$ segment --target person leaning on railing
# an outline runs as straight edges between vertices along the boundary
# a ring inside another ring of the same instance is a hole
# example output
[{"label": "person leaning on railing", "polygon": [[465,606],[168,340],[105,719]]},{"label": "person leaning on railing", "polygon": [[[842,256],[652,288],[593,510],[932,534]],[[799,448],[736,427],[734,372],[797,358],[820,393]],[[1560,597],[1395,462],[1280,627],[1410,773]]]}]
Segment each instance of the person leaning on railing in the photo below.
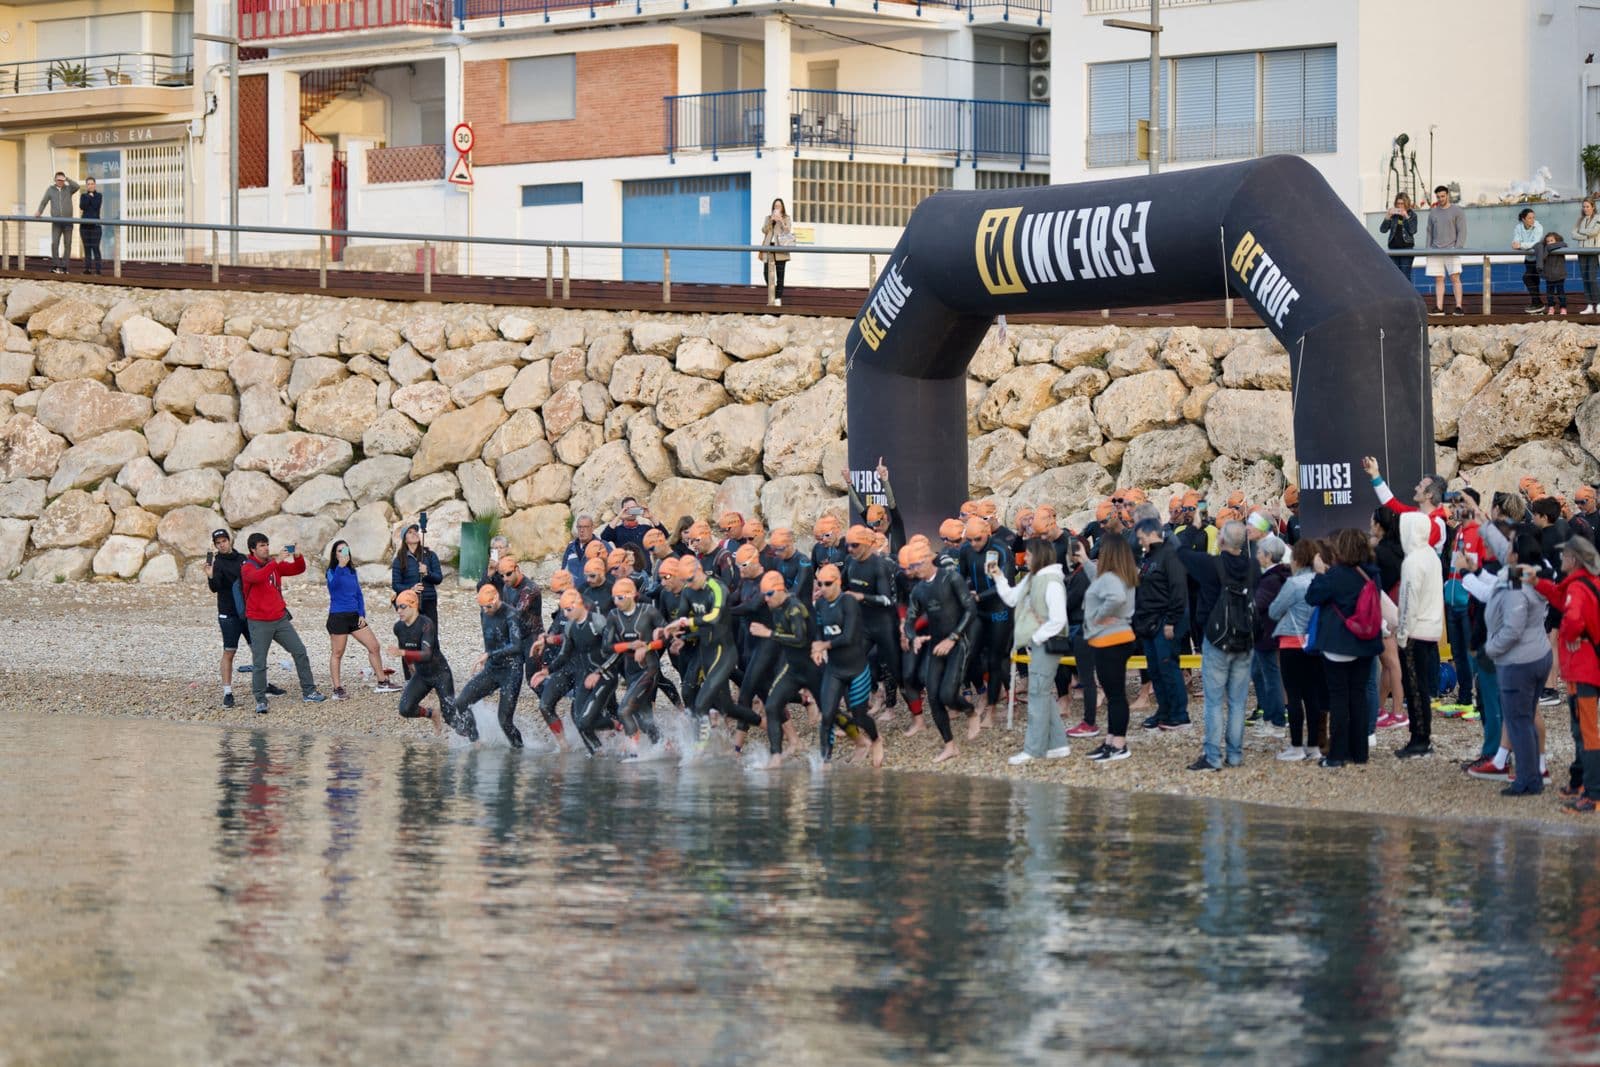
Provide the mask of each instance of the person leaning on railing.
[{"label": "person leaning on railing", "polygon": [[[1580,248],[1600,249],[1600,216],[1596,212],[1594,199],[1585,198],[1580,205],[1580,213],[1573,227],[1573,241]],[[1579,256],[1579,268],[1587,303],[1579,314],[1600,314],[1600,287],[1596,278],[1596,257],[1592,255]]]}]

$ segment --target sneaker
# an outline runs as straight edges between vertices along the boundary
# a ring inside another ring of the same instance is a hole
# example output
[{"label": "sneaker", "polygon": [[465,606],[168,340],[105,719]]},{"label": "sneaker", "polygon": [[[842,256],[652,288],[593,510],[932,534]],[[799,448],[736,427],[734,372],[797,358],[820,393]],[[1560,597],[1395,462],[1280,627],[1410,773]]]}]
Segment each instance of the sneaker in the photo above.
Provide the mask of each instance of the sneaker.
[{"label": "sneaker", "polygon": [[1248,713],[1246,719],[1247,724],[1261,722],[1265,717],[1264,709],[1258,707]]},{"label": "sneaker", "polygon": [[1430,308],[1428,313],[1430,317],[1443,317],[1446,313],[1444,309],[1440,308]]},{"label": "sneaker", "polygon": [[1542,787],[1531,789],[1522,789],[1514,785],[1508,785],[1500,791],[1500,795],[1507,797],[1534,796],[1539,795],[1543,792]]},{"label": "sneaker", "polygon": [[1481,720],[1482,716],[1480,711],[1474,706],[1469,705],[1464,708],[1459,717],[1463,721],[1474,721]]},{"label": "sneaker", "polygon": [[1306,755],[1305,750],[1301,747],[1291,745],[1282,750],[1277,757],[1277,761],[1288,762],[1304,761]]},{"label": "sneaker", "polygon": [[1190,727],[1192,723],[1188,720],[1174,723],[1160,723],[1158,728],[1162,733],[1182,732],[1187,731]]},{"label": "sneaker", "polygon": [[1583,794],[1566,801],[1561,808],[1562,812],[1568,814],[1593,814],[1596,810],[1596,802]]},{"label": "sneaker", "polygon": [[236,666],[236,673],[247,674],[253,672],[253,664],[244,664]]},{"label": "sneaker", "polygon": [[1433,707],[1435,712],[1444,718],[1449,719],[1461,718],[1465,711],[1470,710],[1468,706],[1459,704],[1435,703]]},{"label": "sneaker", "polygon": [[1329,757],[1324,757],[1317,762],[1319,766],[1326,769],[1336,769],[1346,767],[1346,761],[1342,759],[1337,759]]},{"label": "sneaker", "polygon": [[1509,762],[1505,768],[1500,768],[1495,765],[1492,757],[1484,757],[1470,764],[1464,771],[1467,775],[1476,779],[1490,781],[1499,781],[1511,775],[1512,768]]},{"label": "sneaker", "polygon": [[1007,763],[1012,766],[1020,766],[1032,762],[1035,758],[1025,752],[1020,752],[1009,757]]},{"label": "sneaker", "polygon": [[1065,745],[1057,748],[1047,750],[1046,759],[1061,759],[1070,756],[1071,752],[1071,745]]},{"label": "sneaker", "polygon": [[374,687],[374,692],[379,693],[393,693],[402,691],[403,687],[390,680],[386,677]]},{"label": "sneaker", "polygon": [[1196,759],[1193,763],[1187,766],[1186,770],[1194,772],[1220,772],[1221,768],[1210,764],[1203,755]]},{"label": "sneaker", "polygon": [[1545,314],[1547,309],[1541,305],[1531,305],[1524,309],[1527,314]]},{"label": "sneaker", "polygon": [[1377,747],[1377,733],[1372,733],[1368,735],[1368,744],[1369,752]]},{"label": "sneaker", "polygon": [[281,696],[286,695],[286,690],[274,684],[269,683],[266,687],[266,693],[270,696]]},{"label": "sneaker", "polygon": [[264,699],[256,703],[255,711],[259,714],[268,714],[268,704]]},{"label": "sneaker", "polygon": [[1582,785],[1574,785],[1570,784],[1560,788],[1559,795],[1565,799],[1569,799],[1583,795],[1584,790]]},{"label": "sneaker", "polygon": [[1407,759],[1432,755],[1431,743],[1414,740],[1403,747],[1395,751],[1395,757],[1402,759]]},{"label": "sneaker", "polygon": [[1379,731],[1409,726],[1409,718],[1405,715],[1397,715],[1385,713],[1379,716],[1376,726]]},{"label": "sneaker", "polygon": [[229,692],[223,695],[222,704],[223,708],[233,708],[235,705],[235,697],[233,693]]},{"label": "sneaker", "polygon": [[313,690],[310,692],[303,694],[303,702],[308,703],[320,703],[325,701],[326,697],[319,691]]},{"label": "sneaker", "polygon": [[1124,760],[1131,756],[1131,752],[1127,747],[1117,748],[1105,743],[1089,757],[1091,762],[1106,763]]},{"label": "sneaker", "polygon": [[1464,308],[1458,305],[1452,309],[1451,314],[1453,316],[1465,316]]},{"label": "sneaker", "polygon": [[332,690],[331,699],[335,701],[344,701],[349,699],[347,691],[342,687],[336,687]]},{"label": "sneaker", "polygon": [[1256,726],[1254,732],[1257,737],[1274,738],[1280,738],[1284,736],[1286,732],[1286,728],[1277,726],[1264,720]]},{"label": "sneaker", "polygon": [[1543,688],[1539,702],[1541,706],[1553,706],[1558,705],[1562,702],[1560,696],[1556,690],[1552,688]]},{"label": "sneaker", "polygon": [[1156,731],[1162,727],[1158,714],[1153,714],[1142,721],[1142,728],[1147,731]]},{"label": "sneaker", "polygon": [[1095,737],[1101,735],[1101,728],[1083,721],[1066,731],[1067,736],[1074,739]]}]

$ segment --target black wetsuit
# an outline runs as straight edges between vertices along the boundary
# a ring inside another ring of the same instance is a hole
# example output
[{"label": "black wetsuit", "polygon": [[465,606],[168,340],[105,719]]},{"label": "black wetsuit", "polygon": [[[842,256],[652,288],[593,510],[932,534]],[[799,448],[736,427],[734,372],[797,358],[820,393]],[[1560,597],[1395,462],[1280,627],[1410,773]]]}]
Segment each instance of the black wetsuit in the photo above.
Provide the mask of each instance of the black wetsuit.
[{"label": "black wetsuit", "polygon": [[864,637],[871,647],[870,662],[884,683],[886,704],[894,704],[899,689],[901,670],[901,651],[896,633],[898,618],[894,579],[895,567],[884,557],[874,554],[863,560],[849,559],[843,573],[845,593],[858,593],[863,598],[858,601]]},{"label": "black wetsuit", "polygon": [[[971,711],[961,695],[966,665],[971,649],[971,636],[976,620],[977,606],[969,588],[953,568],[936,567],[932,578],[920,582],[913,588],[904,627],[905,636],[914,645],[917,637],[928,637],[922,651],[923,683],[930,712],[943,740],[953,741],[949,720],[949,710]],[[934,655],[934,647],[947,638],[955,638],[955,645],[947,656]],[[926,620],[926,627],[918,628],[921,620]]]},{"label": "black wetsuit", "polygon": [[825,546],[819,542],[813,546],[810,556],[814,571],[819,570],[824,566],[831,563],[843,570],[849,556],[842,542],[829,546]]},{"label": "black wetsuit", "polygon": [[581,597],[591,613],[596,613],[603,616],[611,610],[614,605],[611,589],[614,582],[608,575],[599,586],[590,585],[587,580],[577,587]]},{"label": "black wetsuit", "polygon": [[[609,718],[611,699],[615,696],[614,677],[608,682],[603,671],[610,654],[605,638],[606,627],[604,618],[590,611],[583,620],[567,622],[560,653],[552,670],[552,678],[558,671],[571,680],[571,718],[588,751],[592,754],[599,746],[597,731]],[[586,687],[586,682],[590,674],[602,675],[593,688]]]},{"label": "black wetsuit", "polygon": [[773,672],[775,652],[768,642],[757,640],[750,635],[750,625],[755,622],[770,626],[771,616],[760,588],[760,576],[753,578],[741,576],[732,591],[731,611],[735,622],[740,668],[736,673],[741,699],[748,705],[753,697],[764,697]]},{"label": "black wetsuit", "polygon": [[[549,671],[547,678],[537,689],[540,713],[552,733],[559,735],[563,729],[557,708],[558,702],[572,690],[573,684],[570,669],[557,667],[568,626],[564,618],[558,610],[553,617],[548,631],[545,635],[545,645],[540,658],[539,666]],[[530,679],[535,666],[530,662]]]},{"label": "black wetsuit", "polygon": [[797,599],[804,605],[810,605],[813,601],[814,575],[815,569],[810,559],[797,551],[787,560],[775,556],[771,569],[778,571],[783,578],[788,596]]},{"label": "black wetsuit", "polygon": [[772,611],[772,636],[762,643],[773,648],[776,670],[765,704],[765,709],[769,746],[772,755],[782,752],[782,725],[787,719],[786,705],[797,699],[802,689],[817,695],[821,687],[819,670],[810,657],[810,646],[814,636],[813,620],[804,603],[790,595],[782,605]]},{"label": "black wetsuit", "polygon": [[998,565],[1009,581],[1013,580],[1015,572],[1013,558],[1007,546],[990,539],[982,549],[965,544],[960,551],[959,573],[972,591],[977,603],[977,626],[972,654],[969,659],[968,676],[975,686],[981,685],[987,675],[986,693],[989,705],[996,705],[1009,672],[1009,660],[1012,649],[1012,616],[986,571],[988,553],[994,552]]},{"label": "black wetsuit", "polygon": [[498,692],[498,720],[512,748],[521,748],[523,744],[521,736],[514,723],[513,718],[523,676],[524,647],[516,612],[502,602],[494,612],[480,611],[480,618],[487,657],[483,669],[469,680],[460,692],[457,703],[463,714],[470,717],[472,704],[492,693]]},{"label": "black wetsuit", "polygon": [[418,707],[430,691],[437,693],[440,701],[442,717],[457,733],[475,742],[478,738],[475,721],[470,714],[462,714],[456,705],[453,677],[449,664],[437,646],[436,627],[431,619],[419,613],[415,622],[408,624],[396,620],[393,630],[404,661],[414,668],[400,696],[399,715],[409,718],[422,717]]},{"label": "black wetsuit", "polygon": [[748,707],[734,703],[729,689],[737,657],[733,623],[725,588],[718,579],[708,577],[702,589],[687,587],[684,592],[684,605],[696,647],[695,675],[698,682],[688,710],[701,722],[702,737],[708,727],[708,714],[714,710],[740,722],[742,733],[760,721],[760,717]]},{"label": "black wetsuit", "polygon": [[[828,657],[822,673],[822,691],[818,696],[821,715],[819,738],[823,759],[831,759],[834,727],[854,724],[874,742],[878,739],[876,726],[866,709],[872,690],[871,671],[868,665],[868,644],[862,624],[862,614],[858,602],[842,593],[835,600],[819,599],[815,605],[818,639],[829,644]],[[839,708],[842,700],[846,709]]]},{"label": "black wetsuit", "polygon": [[659,741],[660,735],[653,716],[654,695],[660,679],[660,652],[653,650],[646,651],[644,664],[640,666],[633,652],[617,651],[617,644],[641,641],[649,643],[655,630],[664,625],[661,615],[654,605],[642,600],[637,602],[630,613],[615,606],[606,618],[605,645],[611,649],[612,658],[606,670],[614,676],[620,675],[626,685],[616,713],[629,732],[637,733],[642,729],[653,742]]}]

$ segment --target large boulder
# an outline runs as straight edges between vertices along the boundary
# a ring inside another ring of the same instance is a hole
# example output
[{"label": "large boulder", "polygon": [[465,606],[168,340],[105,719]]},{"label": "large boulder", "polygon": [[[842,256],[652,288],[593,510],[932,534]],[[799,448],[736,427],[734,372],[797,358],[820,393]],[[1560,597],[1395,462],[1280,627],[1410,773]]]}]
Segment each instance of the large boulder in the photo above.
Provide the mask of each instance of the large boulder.
[{"label": "large boulder", "polygon": [[1128,445],[1122,460],[1121,479],[1125,485],[1143,487],[1164,486],[1176,483],[1198,484],[1214,454],[1205,431],[1197,426],[1187,424],[1173,429],[1152,431],[1134,438]]},{"label": "large boulder", "polygon": [[87,301],[76,298],[66,298],[52,303],[31,315],[27,322],[27,332],[36,337],[40,336],[79,341],[94,341],[101,338],[100,324],[104,315],[103,309]]},{"label": "large boulder", "polygon": [[504,515],[508,509],[507,499],[492,471],[484,462],[475,460],[458,465],[456,472],[460,484],[462,495],[473,518],[481,518],[487,515]]},{"label": "large boulder", "polygon": [[990,386],[979,409],[978,419],[981,429],[990,430],[1006,427],[1025,431],[1037,416],[1052,404],[1051,388],[1062,372],[1050,364],[1036,364],[1012,369],[1003,374]]},{"label": "large boulder", "polygon": [[399,331],[387,324],[368,318],[357,318],[349,320],[340,333],[339,350],[346,355],[368,354],[373,355],[384,355],[399,347],[402,341]]},{"label": "large boulder", "polygon": [[442,471],[411,480],[399,487],[394,494],[394,506],[402,517],[414,516],[445,500],[454,499],[459,491],[459,482],[454,473]]},{"label": "large boulder", "polygon": [[27,391],[35,370],[35,360],[31,350],[27,352],[0,351],[0,388],[17,393]]},{"label": "large boulder", "polygon": [[157,460],[164,459],[176,442],[177,434],[186,423],[170,412],[157,412],[144,424],[143,431],[147,440],[151,457]]},{"label": "large boulder", "polygon": [[253,386],[265,385],[277,390],[286,386],[291,376],[292,364],[287,358],[250,351],[239,356],[227,367],[227,372],[238,390],[242,391]]},{"label": "large boulder", "polygon": [[612,330],[601,334],[593,339],[588,347],[586,366],[588,376],[597,382],[604,383],[611,381],[617,361],[629,352],[628,335],[620,330]]},{"label": "large boulder", "polygon": [[747,519],[761,519],[760,502],[760,492],[766,480],[760,475],[731,476],[722,480],[712,501],[711,517],[717,517],[731,511],[738,513]]},{"label": "large boulder", "polygon": [[408,323],[401,329],[401,336],[418,352],[430,358],[436,357],[445,350],[447,343],[445,320],[437,314],[428,313]]},{"label": "large boulder", "polygon": [[497,429],[483,449],[482,458],[485,463],[496,463],[502,456],[545,440],[545,430],[538,411],[523,409],[512,414],[508,420]]},{"label": "large boulder", "polygon": [[144,436],[133,430],[120,430],[105,434],[68,449],[63,455],[48,488],[49,496],[54,497],[70,489],[88,486],[114,476],[129,462],[138,457],[147,455],[148,448]]},{"label": "large boulder", "polygon": [[[675,369],[682,374],[719,381],[732,362],[713,342],[703,337],[685,338],[678,346],[674,356]],[[636,347],[639,327],[635,327],[634,333]]]},{"label": "large boulder", "polygon": [[823,376],[823,361],[816,346],[791,346],[772,356],[730,366],[723,375],[722,382],[729,394],[737,401],[743,403],[776,401],[806,390]]},{"label": "large boulder", "polygon": [[166,366],[158,361],[144,360],[128,360],[123,367],[115,372],[115,383],[118,391],[127,394],[151,397],[170,371]]},{"label": "large boulder", "polygon": [[366,430],[378,416],[377,385],[367,377],[351,376],[332,384],[316,387],[301,394],[295,410],[295,420],[303,431],[334,437],[353,443],[360,442]]},{"label": "large boulder", "polygon": [[1191,326],[1174,327],[1169,333],[1161,350],[1161,361],[1176,372],[1185,385],[1192,389],[1209,382],[1214,374],[1215,366],[1212,354],[1201,336],[1199,328]]},{"label": "large boulder", "polygon": [[844,520],[848,512],[848,498],[830,491],[817,474],[775,477],[767,482],[760,489],[760,511],[769,530],[786,527],[795,532],[797,537],[808,535],[821,515],[829,512]]},{"label": "large boulder", "polygon": [[248,341],[243,338],[223,335],[208,336],[180,333],[163,358],[167,365],[196,367],[225,372],[233,360],[249,351]]},{"label": "large boulder", "polygon": [[281,502],[281,510],[287,513],[306,516],[327,513],[343,522],[355,509],[356,505],[351,499],[342,478],[331,475],[319,475],[303,484]]},{"label": "large boulder", "polygon": [[538,440],[521,449],[503,455],[496,462],[495,472],[498,480],[504,485],[509,486],[530,476],[540,469],[555,462],[555,458],[551,448],[544,440]]},{"label": "large boulder", "polygon": [[151,415],[151,402],[148,398],[114,392],[98,381],[64,381],[52,384],[41,394],[35,417],[46,429],[61,434],[76,445],[111,431],[139,429]]},{"label": "large boulder", "polygon": [[134,315],[122,321],[120,329],[121,350],[129,358],[143,360],[161,360],[175,340],[175,334],[165,326],[143,315]]},{"label": "large boulder", "polygon": [[730,318],[723,320],[709,331],[712,340],[729,355],[740,360],[756,359],[774,354],[782,350],[789,340],[789,325],[781,321],[758,322],[743,318]]},{"label": "large boulder", "polygon": [[22,567],[17,576],[20,581],[48,583],[82,580],[90,575],[95,551],[89,548],[65,548],[44,551],[31,558]]},{"label": "large boulder", "polygon": [[220,498],[220,502],[224,517],[229,525],[237,529],[279,512],[288,492],[264,473],[252,471],[233,471],[226,476]]},{"label": "large boulder", "polygon": [[206,467],[227,470],[244,447],[243,435],[236,424],[195,419],[181,428],[163,463],[164,468],[170,472]]},{"label": "large boulder", "polygon": [[707,416],[728,404],[728,394],[720,383],[682,374],[674,374],[662,385],[656,404],[656,416],[662,427],[670,431],[679,429]]},{"label": "large boulder", "polygon": [[344,473],[343,480],[348,494],[359,507],[379,500],[391,498],[395,490],[410,477],[410,460],[408,456],[392,455],[375,455],[356,464]]},{"label": "large boulder", "polygon": [[52,339],[44,339],[37,342],[36,361],[36,373],[57,382],[84,379],[109,380],[111,365],[117,357],[112,350],[104,346],[87,342]]},{"label": "large boulder", "polygon": [[1457,450],[1463,465],[1488,462],[1521,443],[1537,439],[1560,437],[1590,391],[1584,372],[1586,332],[1580,327],[1562,323],[1542,326],[1531,332],[1518,349],[1516,355],[1496,377],[1464,405],[1459,416]]},{"label": "large boulder", "polygon": [[768,420],[768,406],[763,404],[725,406],[704,419],[673,432],[665,438],[665,443],[675,453],[678,468],[691,477],[715,480],[732,475],[752,473],[757,469]]},{"label": "large boulder", "polygon": [[32,416],[25,414],[14,414],[0,426],[0,482],[31,478],[50,478],[55,472],[61,457],[67,447],[67,440],[52,433]]},{"label": "large boulder", "polygon": [[650,493],[651,485],[641,475],[631,457],[626,443],[620,440],[607,443],[599,447],[576,469],[571,482],[570,501],[574,512],[598,515],[614,512],[620,499],[627,496],[643,499]]},{"label": "large boulder", "polygon": [[339,338],[348,319],[344,313],[335,311],[320,315],[296,326],[289,334],[289,352],[303,362],[305,357],[327,357],[339,354]]},{"label": "large boulder", "polygon": [[634,325],[631,332],[633,348],[640,353],[660,355],[664,356],[672,354],[678,349],[683,338],[683,328],[678,324],[648,321],[644,321]]},{"label": "large boulder", "polygon": [[287,388],[289,402],[295,405],[303,394],[313,389],[334,383],[347,376],[348,372],[344,361],[326,356],[318,356],[293,360]]},{"label": "large boulder", "polygon": [[293,411],[282,399],[280,388],[267,384],[258,384],[246,387],[240,395],[238,420],[241,431],[250,438],[286,432],[293,424]]},{"label": "large boulder", "polygon": [[1093,403],[1095,414],[1107,437],[1116,440],[1130,440],[1140,434],[1174,424],[1181,420],[1181,410],[1187,391],[1178,375],[1170,370],[1156,370],[1113,380]]},{"label": "large boulder", "polygon": [[46,501],[46,481],[36,479],[18,479],[12,481],[0,482],[0,517],[13,518],[35,518],[42,512]]},{"label": "large boulder", "polygon": [[112,532],[114,517],[111,509],[105,504],[96,502],[89,492],[74,488],[62,494],[48,504],[32,526],[32,542],[38,549],[65,548],[98,543]]},{"label": "large boulder", "polygon": [[146,547],[151,543],[146,539],[112,534],[103,543],[93,557],[92,565],[94,574],[132,580],[144,568]]},{"label": "large boulder", "polygon": [[288,432],[258,436],[252,440],[234,461],[237,469],[262,471],[281,484],[294,488],[319,474],[340,474],[353,463],[353,450],[349,442],[337,438],[300,432]]},{"label": "large boulder", "polygon": [[221,300],[203,299],[194,302],[185,307],[178,321],[177,331],[180,336],[185,334],[204,335],[218,335],[223,331],[225,320],[225,309]]},{"label": "large boulder", "polygon": [[433,368],[435,377],[446,386],[453,386],[477,373],[500,365],[519,366],[524,360],[523,355],[525,346],[513,342],[498,340],[486,340],[474,344],[469,348],[452,348],[434,361]]},{"label": "large boulder", "polygon": [[579,423],[555,442],[554,450],[556,458],[563,463],[575,467],[581,465],[597,449],[606,442],[603,430],[598,426],[588,423]]},{"label": "large boulder", "polygon": [[495,397],[501,395],[514,380],[518,372],[514,366],[499,365],[476,373],[450,387],[450,397],[455,406],[466,407],[484,397]]},{"label": "large boulder", "polygon": [[160,384],[154,393],[154,408],[158,411],[165,411],[186,417],[194,415],[200,397],[210,394],[231,394],[230,380],[226,374],[220,371],[181,366],[172,371]]},{"label": "large boulder", "polygon": [[670,530],[675,528],[679,519],[686,515],[698,519],[713,518],[711,510],[717,491],[717,485],[713,482],[687,478],[671,477],[658,484],[649,496],[649,510],[656,520]]},{"label": "large boulder", "polygon": [[503,407],[494,398],[485,398],[465,409],[452,411],[437,417],[429,427],[413,457],[412,478],[419,478],[435,471],[479,457],[484,445],[496,430],[508,417]]},{"label": "large boulder", "polygon": [[581,382],[569,381],[557,388],[541,407],[540,414],[547,434],[551,440],[561,437],[584,419],[584,407]]},{"label": "large boulder", "polygon": [[1043,466],[1051,466],[1085,458],[1104,441],[1090,401],[1084,397],[1072,397],[1037,414],[1028,430],[1026,455],[1028,459]]},{"label": "large boulder", "polygon": [[1117,347],[1121,340],[1122,332],[1119,327],[1111,325],[1089,328],[1069,328],[1055,344],[1051,361],[1059,367],[1070,370],[1077,367],[1094,364],[1103,366],[1107,354]]},{"label": "large boulder", "polygon": [[501,397],[507,412],[540,407],[548,400],[552,392],[550,360],[539,360],[522,367]]},{"label": "large boulder", "polygon": [[1578,488],[1600,482],[1600,465],[1591,454],[1573,442],[1564,440],[1537,440],[1516,447],[1494,463],[1465,468],[1464,472],[1487,501],[1496,492],[1517,492],[1520,478],[1528,476],[1536,477],[1549,493],[1563,495],[1570,501]]},{"label": "large boulder", "polygon": [[[826,377],[800,394],[779,400],[771,409],[763,449],[763,467],[768,476],[777,477],[820,473],[823,453],[827,446],[843,434],[845,421],[845,384],[840,378]],[[740,364],[745,368],[754,364]]]},{"label": "large boulder", "polygon": [[1267,340],[1234,348],[1223,360],[1221,383],[1224,388],[1248,388],[1268,390],[1288,390],[1291,386],[1290,360],[1286,351]]},{"label": "large boulder", "polygon": [[356,509],[338,532],[335,538],[347,541],[351,551],[352,560],[356,565],[387,562],[391,554],[391,529],[397,519],[394,509],[386,502],[378,501]]},{"label": "large boulder", "polygon": [[225,483],[224,475],[214,469],[190,469],[173,474],[147,479],[138,489],[137,498],[140,508],[159,513],[190,505],[209,505],[220,499]]},{"label": "large boulder", "polygon": [[5,318],[13,323],[25,322],[37,311],[61,299],[54,290],[38,282],[30,281],[22,281],[13,286],[7,295],[5,309]]},{"label": "large boulder", "polygon": [[21,569],[27,546],[32,523],[16,518],[0,518],[0,580],[10,579]]},{"label": "large boulder", "polygon": [[563,503],[570,499],[574,469],[564,464],[552,463],[540,467],[529,475],[509,485],[504,495],[509,509],[518,510],[542,504]]},{"label": "large boulder", "polygon": [[1221,389],[1210,399],[1205,412],[1205,428],[1211,444],[1220,455],[1249,460],[1288,456],[1294,454],[1293,419],[1290,393],[1279,391]]},{"label": "large boulder", "polygon": [[1106,356],[1106,369],[1113,379],[1154,370],[1158,367],[1156,358],[1157,348],[1156,339],[1147,332],[1125,334],[1118,346]]},{"label": "large boulder", "polygon": [[1026,458],[1027,441],[1019,431],[1007,428],[981,435],[970,442],[968,452],[969,481],[973,490],[984,490],[1001,494],[1009,493],[1020,483],[1038,473],[1040,466]]},{"label": "large boulder", "polygon": [[[625,425],[626,440],[635,463],[643,477],[653,484],[657,484],[674,475],[675,471],[671,454],[664,444],[665,435],[651,411],[640,411],[629,418]],[[767,455],[771,455],[769,443],[764,450]]]},{"label": "large boulder", "polygon": [[432,363],[423,357],[408,343],[404,343],[390,354],[386,365],[389,376],[400,387],[431,379],[433,375]]},{"label": "large boulder", "polygon": [[368,455],[395,455],[409,457],[421,443],[423,431],[399,411],[389,410],[383,412],[365,431],[362,438],[363,452]]},{"label": "large boulder", "polygon": [[157,462],[149,457],[137,457],[125,465],[115,478],[117,486],[136,496],[150,483],[168,477]]},{"label": "large boulder", "polygon": [[1465,406],[1493,377],[1493,371],[1478,357],[1471,355],[1459,355],[1444,369],[1435,374],[1433,380],[1433,403],[1434,434],[1437,441],[1444,441],[1457,436],[1460,414]]},{"label": "large boulder", "polygon": [[609,387],[610,394],[617,403],[652,405],[656,402],[662,386],[672,371],[670,361],[658,355],[624,355],[617,359],[612,369]]},{"label": "large boulder", "polygon": [[1114,485],[1112,478],[1104,468],[1094,463],[1078,463],[1045,471],[1024,481],[1013,495],[1034,505],[1051,504],[1063,516],[1089,506],[1095,501],[1111,491]]},{"label": "large boulder", "polygon": [[511,550],[524,559],[543,559],[561,552],[570,538],[571,511],[565,504],[549,504],[530,507],[510,514],[501,520],[500,533],[507,537]]}]

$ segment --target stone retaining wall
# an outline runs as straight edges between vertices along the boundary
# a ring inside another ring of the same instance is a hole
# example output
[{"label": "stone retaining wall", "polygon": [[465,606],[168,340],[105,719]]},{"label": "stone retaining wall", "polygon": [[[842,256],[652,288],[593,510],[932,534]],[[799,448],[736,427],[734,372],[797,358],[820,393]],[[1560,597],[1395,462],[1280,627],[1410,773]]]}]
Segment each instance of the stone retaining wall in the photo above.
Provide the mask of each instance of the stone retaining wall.
[{"label": "stone retaining wall", "polygon": [[[844,515],[844,320],[561,311],[268,295],[153,291],[25,281],[0,283],[6,318],[0,350],[0,576],[42,580],[96,576],[157,582],[193,577],[216,526],[301,544],[315,567],[332,538],[345,538],[368,580],[383,581],[400,530],[427,508],[432,546],[453,561],[462,521],[494,513],[522,556],[542,560],[561,549],[575,512],[609,520],[621,495],[638,495],[662,522],[732,509],[805,532],[823,511]],[[1003,344],[992,331],[972,363],[967,387],[972,494],[1079,513],[1115,486],[1142,486],[1160,499],[1177,487],[1242,488],[1253,501],[1276,497],[1293,467],[1288,357],[1266,331],[1106,327],[1012,328]],[[1600,368],[1593,364],[1596,328],[1544,321],[1500,327],[1438,327],[1431,332],[1440,472],[1469,468],[1475,485],[1494,489],[1532,472],[1555,492],[1600,479]],[[1301,397],[1340,418],[1339,398]]]}]

